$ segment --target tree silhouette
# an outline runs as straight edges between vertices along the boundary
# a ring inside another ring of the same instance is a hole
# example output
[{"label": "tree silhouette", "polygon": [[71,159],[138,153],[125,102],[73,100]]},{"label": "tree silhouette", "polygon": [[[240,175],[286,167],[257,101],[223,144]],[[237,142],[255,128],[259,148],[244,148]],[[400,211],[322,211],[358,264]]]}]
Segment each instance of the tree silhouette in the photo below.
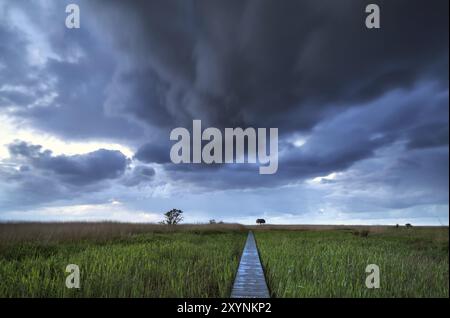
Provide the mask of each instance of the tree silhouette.
[{"label": "tree silhouette", "polygon": [[173,225],[180,223],[183,219],[182,213],[184,212],[178,209],[172,209],[164,214],[165,218],[164,224]]}]

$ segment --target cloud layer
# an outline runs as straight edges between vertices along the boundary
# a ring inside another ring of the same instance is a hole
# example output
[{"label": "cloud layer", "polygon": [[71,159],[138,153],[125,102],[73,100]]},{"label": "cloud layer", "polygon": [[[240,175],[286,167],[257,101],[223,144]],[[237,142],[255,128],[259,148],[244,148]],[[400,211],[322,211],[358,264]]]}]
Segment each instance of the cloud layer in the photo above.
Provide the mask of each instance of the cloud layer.
[{"label": "cloud layer", "polygon": [[[381,9],[381,30],[364,28],[366,1],[338,1],[287,0],[280,3],[268,0],[228,1],[102,1],[71,1],[81,5],[81,29],[65,29],[65,1],[0,1],[0,118],[5,118],[15,130],[1,128],[5,156],[0,158],[0,213],[27,211],[34,207],[102,204],[116,199],[128,206],[127,211],[163,211],[176,205],[201,219],[247,219],[265,213],[275,220],[303,220],[306,216],[328,222],[335,220],[378,220],[411,217],[433,220],[437,217],[448,219],[448,149],[448,1],[376,1]],[[275,127],[279,129],[279,169],[276,175],[260,176],[255,165],[174,165],[169,160],[169,131],[176,127],[191,127],[193,119],[201,119],[204,127]],[[44,134],[69,142],[114,144],[120,147],[65,154],[32,134]],[[239,198],[239,207],[227,202]],[[25,129],[34,132],[23,139]],[[134,154],[124,154],[123,149],[130,149]],[[217,195],[215,204],[207,200]]]}]

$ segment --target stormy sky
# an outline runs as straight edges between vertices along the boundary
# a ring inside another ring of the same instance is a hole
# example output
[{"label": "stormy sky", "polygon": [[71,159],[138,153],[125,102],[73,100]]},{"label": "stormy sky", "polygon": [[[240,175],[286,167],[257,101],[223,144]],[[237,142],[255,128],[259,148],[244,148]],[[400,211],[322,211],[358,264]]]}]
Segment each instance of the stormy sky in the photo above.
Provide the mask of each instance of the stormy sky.
[{"label": "stormy sky", "polygon": [[[283,0],[177,0],[124,1],[114,0],[66,1],[48,0],[34,1],[0,0],[0,220],[111,220],[141,222],[159,222],[163,212],[175,208],[184,210],[186,222],[206,222],[211,219],[252,224],[256,218],[265,218],[268,223],[383,224],[449,224],[449,157],[448,0],[372,0]],[[201,119],[203,127],[279,128],[279,161],[277,174],[260,176],[257,166],[248,164],[173,164],[170,160],[170,131],[177,127],[191,128],[193,119]],[[375,2],[381,9],[381,29],[367,29],[365,6]],[[81,28],[66,29],[66,6],[71,2],[80,6]]]}]

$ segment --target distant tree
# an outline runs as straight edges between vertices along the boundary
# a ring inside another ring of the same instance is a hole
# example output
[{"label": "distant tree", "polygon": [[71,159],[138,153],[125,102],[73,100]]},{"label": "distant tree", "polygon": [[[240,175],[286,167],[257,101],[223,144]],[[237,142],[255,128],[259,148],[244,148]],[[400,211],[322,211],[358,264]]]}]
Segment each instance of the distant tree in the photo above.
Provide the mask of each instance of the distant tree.
[{"label": "distant tree", "polygon": [[182,213],[184,212],[178,209],[172,209],[164,214],[165,218],[164,224],[173,225],[180,223],[183,219]]},{"label": "distant tree", "polygon": [[397,224],[396,223],[395,228],[399,228],[399,224]]},{"label": "distant tree", "polygon": [[258,219],[257,218],[256,223],[261,225],[266,223],[265,219]]},{"label": "distant tree", "polygon": [[210,219],[209,222],[209,224],[216,224],[217,223],[215,219]]},{"label": "distant tree", "polygon": [[411,228],[412,226],[412,224],[408,223],[405,224],[406,228]]}]

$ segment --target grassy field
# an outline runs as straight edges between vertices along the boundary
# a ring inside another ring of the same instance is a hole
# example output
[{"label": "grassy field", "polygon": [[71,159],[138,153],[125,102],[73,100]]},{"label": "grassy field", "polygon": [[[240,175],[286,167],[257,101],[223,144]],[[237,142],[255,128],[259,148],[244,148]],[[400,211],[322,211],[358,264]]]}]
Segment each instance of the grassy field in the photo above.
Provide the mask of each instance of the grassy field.
[{"label": "grassy field", "polygon": [[[240,254],[245,243],[246,233],[238,226],[182,226],[172,227],[153,225],[137,225],[106,223],[70,223],[66,224],[0,224],[0,297],[229,297]],[[66,276],[65,269],[67,264],[78,264],[81,274],[81,289],[68,289],[65,285]]]},{"label": "grassy field", "polygon": [[[271,293],[275,297],[449,297],[449,261],[448,228],[400,228],[376,227],[368,229],[360,228],[347,229],[343,228],[327,229],[313,228],[303,229],[292,227],[287,230],[280,230],[281,226],[254,231]],[[364,270],[368,264],[377,264],[380,269],[380,289],[368,289],[365,285],[367,274]]]},{"label": "grassy field", "polygon": [[[449,261],[448,228],[415,228],[319,226],[263,226],[245,227],[237,224],[187,225],[170,226],[150,224],[103,223],[0,223],[0,297],[229,297],[240,256],[249,228],[254,231],[272,297],[449,297]],[[65,285],[67,274],[64,270],[68,264],[78,264],[81,272],[81,289],[68,289]],[[367,264],[376,264],[380,267],[381,285],[379,289],[369,289],[364,285],[367,275],[365,271]]]}]

